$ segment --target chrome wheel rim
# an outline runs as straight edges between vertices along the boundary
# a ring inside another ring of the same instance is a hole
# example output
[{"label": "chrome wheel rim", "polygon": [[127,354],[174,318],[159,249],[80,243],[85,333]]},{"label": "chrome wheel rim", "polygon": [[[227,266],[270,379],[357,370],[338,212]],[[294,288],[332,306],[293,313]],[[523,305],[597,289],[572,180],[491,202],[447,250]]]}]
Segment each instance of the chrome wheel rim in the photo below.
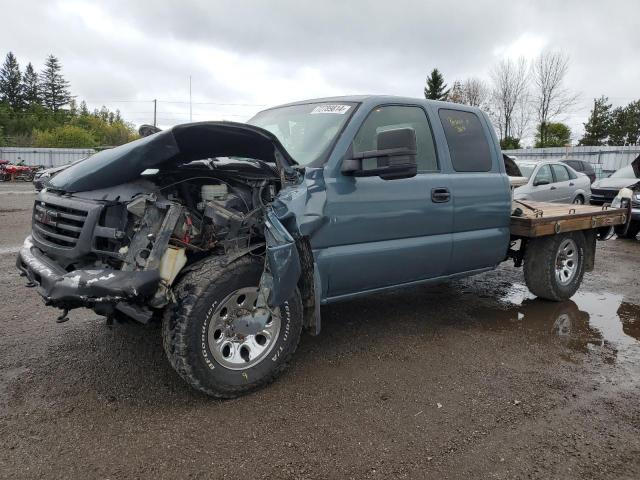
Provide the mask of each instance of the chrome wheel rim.
[{"label": "chrome wheel rim", "polygon": [[561,285],[568,285],[574,278],[578,269],[578,251],[577,246],[574,240],[569,238],[562,241],[556,255],[555,264],[555,272],[556,278]]},{"label": "chrome wheel rim", "polygon": [[254,334],[241,334],[235,331],[238,321],[247,316],[255,309],[258,298],[258,287],[248,287],[239,289],[233,292],[222,301],[211,315],[207,338],[210,351],[217,362],[224,367],[233,370],[239,370],[251,367],[259,363],[269,354],[277,340],[280,331],[281,321],[279,307],[273,311],[263,328]]}]

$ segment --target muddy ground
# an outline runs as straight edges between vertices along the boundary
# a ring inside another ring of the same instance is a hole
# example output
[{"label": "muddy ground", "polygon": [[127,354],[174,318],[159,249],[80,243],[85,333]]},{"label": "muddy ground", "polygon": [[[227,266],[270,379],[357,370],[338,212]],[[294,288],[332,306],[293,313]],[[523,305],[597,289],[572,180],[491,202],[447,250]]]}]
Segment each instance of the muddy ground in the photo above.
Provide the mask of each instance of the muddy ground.
[{"label": "muddy ground", "polygon": [[86,310],[73,311],[67,324],[55,324],[55,311],[45,308],[35,292],[26,288],[14,268],[15,250],[28,231],[32,194],[23,186],[0,185],[0,478],[457,478],[623,479],[640,478],[640,241],[614,240],[598,245],[597,271],[586,275],[583,287],[572,300],[560,304],[534,300],[523,285],[522,271],[508,267],[463,281],[352,301],[323,308],[323,332],[319,337],[304,336],[290,369],[275,384],[251,396],[229,401],[214,401],[189,389],[172,371],[162,352],[159,328],[133,325],[106,327],[104,319]]}]

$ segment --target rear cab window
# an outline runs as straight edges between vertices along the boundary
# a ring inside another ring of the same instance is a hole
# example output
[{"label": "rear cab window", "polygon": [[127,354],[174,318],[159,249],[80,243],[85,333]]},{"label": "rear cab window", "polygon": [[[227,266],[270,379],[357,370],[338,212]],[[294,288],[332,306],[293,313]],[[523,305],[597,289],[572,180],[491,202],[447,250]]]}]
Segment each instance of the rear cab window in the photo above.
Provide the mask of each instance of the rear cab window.
[{"label": "rear cab window", "polygon": [[449,109],[440,109],[438,113],[444,130],[453,167],[456,172],[489,172],[492,168],[492,160],[491,149],[484,129],[477,115],[471,112]]}]

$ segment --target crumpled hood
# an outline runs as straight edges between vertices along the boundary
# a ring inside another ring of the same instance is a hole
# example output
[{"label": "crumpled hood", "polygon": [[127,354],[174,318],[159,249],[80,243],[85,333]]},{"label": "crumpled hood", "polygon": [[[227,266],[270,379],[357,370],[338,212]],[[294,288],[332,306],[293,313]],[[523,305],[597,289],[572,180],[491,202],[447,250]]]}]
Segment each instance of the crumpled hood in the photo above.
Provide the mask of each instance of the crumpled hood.
[{"label": "crumpled hood", "polygon": [[145,169],[176,166],[201,159],[232,156],[256,159],[274,163],[287,173],[296,163],[273,134],[262,128],[246,124],[233,122],[199,122],[180,125],[114,148],[102,151],[83,161],[71,166],[54,177],[49,183],[50,188],[67,192],[87,191],[110,187],[136,180]]},{"label": "crumpled hood", "polygon": [[591,185],[592,188],[599,189],[614,189],[618,190],[629,186],[634,184],[638,182],[638,179],[622,178],[605,178],[598,180]]}]

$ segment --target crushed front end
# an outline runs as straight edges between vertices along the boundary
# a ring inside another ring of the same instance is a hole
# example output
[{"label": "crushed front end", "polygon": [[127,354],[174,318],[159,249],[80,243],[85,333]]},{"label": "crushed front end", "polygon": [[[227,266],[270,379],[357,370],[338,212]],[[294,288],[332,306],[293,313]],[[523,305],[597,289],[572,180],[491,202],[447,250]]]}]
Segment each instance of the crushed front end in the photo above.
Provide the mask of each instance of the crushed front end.
[{"label": "crushed front end", "polygon": [[285,250],[296,257],[285,266],[290,269],[283,281],[280,276],[284,266],[274,264],[265,268],[266,296],[279,299],[278,282],[285,281],[288,290],[294,289],[299,267],[294,244],[290,237],[275,243],[273,235],[265,235],[265,229],[283,228],[271,213],[271,203],[292,172],[278,167],[277,162],[282,156],[273,140],[261,132],[236,125],[208,123],[164,132],[139,140],[137,146],[125,145],[104,155],[95,162],[92,158],[61,173],[36,197],[32,218],[32,234],[26,239],[17,259],[17,267],[49,305],[66,311],[87,306],[103,316],[117,311],[144,323],[173,299],[171,287],[177,277],[191,265],[206,257],[219,256],[229,262],[246,254],[264,255],[266,259],[280,258]]}]

